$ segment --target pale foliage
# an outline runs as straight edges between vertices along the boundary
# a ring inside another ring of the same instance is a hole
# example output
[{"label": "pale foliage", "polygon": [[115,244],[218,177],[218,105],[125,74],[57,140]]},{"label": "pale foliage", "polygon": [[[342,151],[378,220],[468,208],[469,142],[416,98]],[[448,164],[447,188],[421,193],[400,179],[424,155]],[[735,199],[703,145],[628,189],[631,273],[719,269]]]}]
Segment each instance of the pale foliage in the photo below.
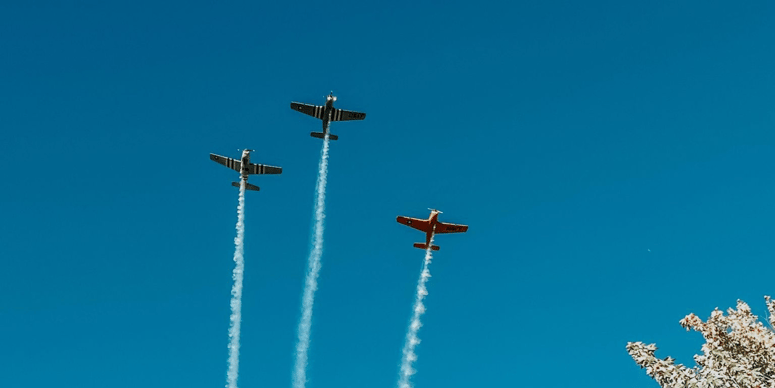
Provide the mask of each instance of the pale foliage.
[{"label": "pale foliage", "polygon": [[641,342],[629,342],[626,349],[640,367],[646,369],[646,373],[654,379],[662,388],[676,388],[680,387],[701,388],[731,387],[752,388],[775,388],[775,333],[771,328],[775,323],[775,302],[768,296],[764,296],[768,307],[770,328],[764,326],[751,311],[750,307],[743,301],[738,301],[736,309],[729,308],[726,315],[717,308],[712,313],[706,323],[692,313],[680,321],[680,325],[688,330],[693,329],[702,334],[706,342],[702,347],[703,355],[695,355],[696,367],[688,368],[680,364],[675,364],[673,358],[657,359],[654,354],[657,348],[655,344],[647,345]]}]

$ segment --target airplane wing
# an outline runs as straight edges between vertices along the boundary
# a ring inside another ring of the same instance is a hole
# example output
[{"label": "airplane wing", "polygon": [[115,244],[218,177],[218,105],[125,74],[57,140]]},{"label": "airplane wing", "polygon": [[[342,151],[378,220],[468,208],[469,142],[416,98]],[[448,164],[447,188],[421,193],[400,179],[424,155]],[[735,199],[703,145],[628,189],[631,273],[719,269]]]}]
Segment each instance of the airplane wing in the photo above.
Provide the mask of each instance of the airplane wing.
[{"label": "airplane wing", "polygon": [[445,223],[437,222],[434,233],[436,234],[451,233],[463,233],[468,230],[468,226],[464,225]]},{"label": "airplane wing", "polygon": [[248,169],[249,174],[282,174],[282,167],[276,167],[267,165],[250,163]]},{"label": "airplane wing", "polygon": [[325,106],[319,106],[301,103],[291,102],[290,107],[292,109],[311,116],[322,120],[325,110]]},{"label": "airplane wing", "polygon": [[429,220],[426,220],[400,216],[397,217],[397,222],[401,224],[406,225],[418,230],[428,233],[430,226]]},{"label": "airplane wing", "polygon": [[361,120],[365,119],[366,114],[364,113],[350,111],[338,109],[334,108],[332,115],[332,121],[342,121],[357,120]]},{"label": "airplane wing", "polygon": [[216,162],[234,170],[240,173],[241,165],[241,161],[230,158],[225,157],[210,153],[210,159]]}]

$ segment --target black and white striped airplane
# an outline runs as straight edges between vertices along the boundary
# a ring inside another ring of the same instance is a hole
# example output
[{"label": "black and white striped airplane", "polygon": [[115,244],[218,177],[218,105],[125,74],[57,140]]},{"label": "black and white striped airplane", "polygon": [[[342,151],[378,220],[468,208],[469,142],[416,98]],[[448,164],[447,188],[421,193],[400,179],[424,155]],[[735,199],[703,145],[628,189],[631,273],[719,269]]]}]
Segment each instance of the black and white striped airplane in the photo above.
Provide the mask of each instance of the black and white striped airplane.
[{"label": "black and white striped airplane", "polygon": [[[242,153],[241,161],[230,158],[210,153],[210,159],[216,162],[234,170],[240,173],[241,179],[245,181],[246,187],[247,190],[258,191],[260,187],[247,183],[248,176],[254,174],[282,174],[282,168],[267,165],[250,163],[250,153],[255,150],[245,149]],[[232,186],[240,188],[240,183],[236,182],[232,182]]]},{"label": "black and white striped airplane", "polygon": [[331,93],[326,98],[326,104],[323,106],[319,106],[294,102],[290,103],[292,109],[316,118],[322,120],[322,124],[323,132],[311,132],[311,136],[323,139],[327,133],[330,140],[337,140],[338,136],[329,133],[330,122],[337,121],[364,120],[366,113],[343,110],[332,107],[336,97]]}]

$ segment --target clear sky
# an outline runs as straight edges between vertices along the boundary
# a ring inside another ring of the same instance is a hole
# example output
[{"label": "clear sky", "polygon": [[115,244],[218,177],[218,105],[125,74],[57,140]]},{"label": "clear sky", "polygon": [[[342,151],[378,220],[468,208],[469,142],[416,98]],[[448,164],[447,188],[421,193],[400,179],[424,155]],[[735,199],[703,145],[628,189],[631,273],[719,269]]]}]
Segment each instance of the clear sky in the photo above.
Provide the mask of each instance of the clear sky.
[{"label": "clear sky", "polygon": [[368,113],[365,122],[334,123],[329,168],[326,241],[313,321],[308,388],[394,387],[423,252],[411,247],[423,234],[395,223],[396,215],[426,217],[430,206],[444,211],[440,220],[471,225],[468,234],[439,236],[418,350],[416,387],[655,387],[625,352],[626,341],[658,342],[660,356],[672,355],[689,364],[702,339],[681,329],[677,321],[692,311],[705,318],[714,307],[729,308],[739,297],[764,315],[764,294],[774,294],[775,142],[775,5],[768,0],[739,3],[696,1],[632,4],[619,1],[437,2],[220,2],[96,1],[50,2],[0,2],[0,379],[2,387],[219,387],[225,384],[229,306],[237,190],[229,185],[238,175],[208,160],[208,152],[237,157],[239,148],[254,148],[253,161],[284,167],[283,175],[252,178],[262,192],[247,192],[241,387],[289,387],[303,281],[310,242],[314,185],[321,141],[309,136],[321,123],[289,109],[289,101],[321,104],[332,89],[339,107]]}]

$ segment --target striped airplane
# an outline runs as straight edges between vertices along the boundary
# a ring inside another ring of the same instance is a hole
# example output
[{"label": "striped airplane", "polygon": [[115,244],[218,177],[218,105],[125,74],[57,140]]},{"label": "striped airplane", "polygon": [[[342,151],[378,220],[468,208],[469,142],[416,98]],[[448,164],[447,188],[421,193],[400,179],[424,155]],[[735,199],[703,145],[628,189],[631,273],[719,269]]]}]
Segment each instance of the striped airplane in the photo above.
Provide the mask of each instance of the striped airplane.
[{"label": "striped airplane", "polygon": [[323,132],[311,132],[310,136],[323,139],[327,133],[330,140],[337,140],[338,136],[329,133],[330,122],[337,121],[364,120],[366,113],[350,111],[334,108],[333,105],[337,98],[331,93],[326,98],[326,102],[324,106],[319,106],[295,102],[291,102],[290,107],[292,109],[316,118],[322,120],[322,124]]},{"label": "striped airplane", "polygon": [[[240,173],[242,180],[245,180],[246,190],[259,191],[259,187],[251,184],[247,183],[248,176],[255,174],[282,174],[282,168],[267,165],[250,163],[250,153],[255,151],[254,150],[246,149],[242,151],[241,160],[238,160],[210,153],[210,159],[216,162],[234,170]],[[232,186],[239,187],[241,186],[238,182],[232,182]]]}]

